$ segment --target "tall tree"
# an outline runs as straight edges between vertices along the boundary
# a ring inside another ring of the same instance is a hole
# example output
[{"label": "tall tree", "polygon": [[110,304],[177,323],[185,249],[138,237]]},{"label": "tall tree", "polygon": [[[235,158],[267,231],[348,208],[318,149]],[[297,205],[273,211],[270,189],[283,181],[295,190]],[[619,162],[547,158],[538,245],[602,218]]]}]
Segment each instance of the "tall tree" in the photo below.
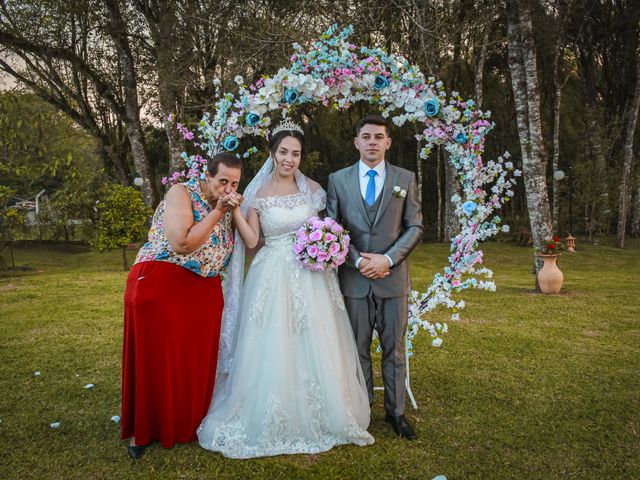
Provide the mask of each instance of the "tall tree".
[{"label": "tall tree", "polygon": [[[101,141],[103,152],[111,159],[110,148],[116,143],[107,133],[113,124],[112,116],[126,126],[128,141],[137,171],[144,179],[143,195],[149,205],[157,203],[157,194],[153,187],[152,172],[144,144],[139,109],[134,61],[117,3],[113,0],[82,0],[70,6],[61,1],[54,1],[43,4],[39,2],[24,2],[20,5],[4,2],[0,3],[0,43],[24,62],[24,68],[14,67],[5,60],[0,61],[0,68],[30,88],[43,99],[61,109],[80,125]],[[126,169],[118,162],[115,169],[123,182],[127,176]],[[112,62],[116,58],[116,69]]]},{"label": "tall tree", "polygon": [[[636,84],[635,89],[631,103],[631,107],[628,111],[627,117],[625,121],[625,139],[624,148],[623,165],[620,184],[617,232],[617,244],[619,248],[624,248],[627,219],[631,197],[631,193],[632,167],[634,159],[634,142],[637,120],[640,107],[640,41],[636,40]],[[640,32],[640,22],[638,25],[638,32]]]},{"label": "tall tree", "polygon": [[[541,248],[545,239],[552,235],[552,224],[545,175],[547,161],[545,153],[540,110],[540,91],[538,83],[538,72],[530,5],[526,0],[507,0],[508,61],[511,73],[511,77],[521,149],[524,179],[530,224],[534,247]],[[539,259],[536,263],[537,272],[541,267]]]}]

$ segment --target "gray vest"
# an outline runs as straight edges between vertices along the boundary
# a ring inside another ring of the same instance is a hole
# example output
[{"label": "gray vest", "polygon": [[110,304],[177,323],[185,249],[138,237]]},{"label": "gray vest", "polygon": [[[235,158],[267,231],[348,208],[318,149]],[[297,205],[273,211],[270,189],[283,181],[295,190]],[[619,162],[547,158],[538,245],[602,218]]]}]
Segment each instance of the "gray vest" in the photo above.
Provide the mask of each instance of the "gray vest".
[{"label": "gray vest", "polygon": [[373,205],[369,206],[362,197],[362,201],[369,220],[372,225],[375,220],[377,213],[381,203],[381,200],[383,196],[381,191]]}]

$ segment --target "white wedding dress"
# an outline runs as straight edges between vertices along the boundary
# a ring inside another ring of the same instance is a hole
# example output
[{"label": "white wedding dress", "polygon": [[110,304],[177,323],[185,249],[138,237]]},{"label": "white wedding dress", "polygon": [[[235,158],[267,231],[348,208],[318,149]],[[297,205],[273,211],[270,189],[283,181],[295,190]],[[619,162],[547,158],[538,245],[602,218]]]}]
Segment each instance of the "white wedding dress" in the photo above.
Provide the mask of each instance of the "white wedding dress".
[{"label": "white wedding dress", "polygon": [[340,291],[336,272],[312,272],[297,264],[292,248],[295,232],[307,218],[317,213],[302,194],[256,198],[254,206],[259,215],[266,243],[253,260],[242,291],[236,330],[232,345],[233,357],[228,374],[219,375],[209,412],[197,431],[200,446],[232,458],[243,458],[302,453],[312,454],[329,450],[336,445],[350,443],[365,445],[374,443],[374,439],[367,431],[370,413],[367,393],[353,334]]}]

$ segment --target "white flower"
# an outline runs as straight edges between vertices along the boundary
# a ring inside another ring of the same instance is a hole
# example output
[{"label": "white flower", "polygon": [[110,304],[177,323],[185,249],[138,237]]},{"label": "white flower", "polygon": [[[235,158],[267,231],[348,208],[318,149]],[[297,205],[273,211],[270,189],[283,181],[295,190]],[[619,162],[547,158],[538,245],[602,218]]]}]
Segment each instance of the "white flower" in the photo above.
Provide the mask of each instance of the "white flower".
[{"label": "white flower", "polygon": [[53,429],[58,429],[60,426],[62,424],[58,421],[57,421],[49,424],[49,427]]},{"label": "white flower", "polygon": [[119,415],[115,415],[110,418],[111,422],[118,424],[120,421],[120,417]]},{"label": "white flower", "polygon": [[212,82],[214,86],[220,86],[221,84],[221,80],[219,78],[215,78]]},{"label": "white flower", "polygon": [[459,313],[453,313],[451,316],[451,320],[453,321],[457,321],[461,318],[460,317]]},{"label": "white flower", "polygon": [[95,385],[91,383],[89,383],[84,386],[84,389],[92,389]]},{"label": "white flower", "polygon": [[244,80],[242,76],[240,75],[238,75],[234,77],[234,82],[238,85],[242,85],[244,82]]},{"label": "white flower", "polygon": [[509,233],[510,229],[509,225],[503,225],[502,227],[502,231],[505,233]]},{"label": "white flower", "polygon": [[41,372],[39,371],[35,371],[34,373],[34,377],[35,375],[36,377],[41,375]]},{"label": "white flower", "polygon": [[436,347],[440,347],[442,345],[443,341],[441,338],[436,338],[432,340],[432,346]]}]

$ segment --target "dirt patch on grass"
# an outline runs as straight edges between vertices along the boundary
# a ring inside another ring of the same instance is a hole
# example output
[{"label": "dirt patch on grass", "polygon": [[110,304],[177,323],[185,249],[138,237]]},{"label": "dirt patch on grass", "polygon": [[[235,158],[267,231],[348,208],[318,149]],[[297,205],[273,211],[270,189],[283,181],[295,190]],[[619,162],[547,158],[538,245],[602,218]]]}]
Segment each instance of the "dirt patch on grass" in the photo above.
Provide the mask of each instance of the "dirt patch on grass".
[{"label": "dirt patch on grass", "polygon": [[2,293],[17,290],[17,286],[16,286],[12,284],[8,284],[6,285],[1,285],[0,288],[0,293]]}]

